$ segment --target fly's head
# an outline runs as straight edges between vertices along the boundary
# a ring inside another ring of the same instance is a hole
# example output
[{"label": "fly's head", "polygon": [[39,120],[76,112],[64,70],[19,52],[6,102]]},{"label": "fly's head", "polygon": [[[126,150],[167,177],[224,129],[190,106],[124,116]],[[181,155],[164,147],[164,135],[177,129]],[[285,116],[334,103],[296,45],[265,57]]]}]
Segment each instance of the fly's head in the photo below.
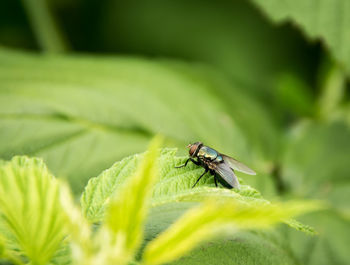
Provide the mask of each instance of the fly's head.
[{"label": "fly's head", "polygon": [[189,151],[189,155],[192,157],[196,157],[196,156],[198,153],[200,149],[203,145],[203,143],[201,142],[196,142],[192,144],[190,144],[186,147],[190,149]]}]

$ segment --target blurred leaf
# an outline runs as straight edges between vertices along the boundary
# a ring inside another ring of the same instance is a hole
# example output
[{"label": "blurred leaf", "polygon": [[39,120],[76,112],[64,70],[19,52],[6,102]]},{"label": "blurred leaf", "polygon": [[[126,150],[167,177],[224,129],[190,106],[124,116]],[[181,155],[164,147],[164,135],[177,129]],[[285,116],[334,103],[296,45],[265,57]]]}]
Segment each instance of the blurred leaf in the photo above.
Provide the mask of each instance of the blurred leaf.
[{"label": "blurred leaf", "polygon": [[[91,240],[92,235],[91,226],[83,216],[79,207],[75,206],[74,200],[70,190],[67,184],[61,183],[60,192],[60,204],[62,207],[63,215],[65,220],[67,233],[69,234],[69,247],[72,251],[72,258],[73,264],[89,264],[91,257],[94,253],[94,247]],[[63,251],[68,251],[64,249],[59,258],[63,258],[69,256]],[[63,260],[58,260],[61,261],[54,264],[64,264]]]},{"label": "blurred leaf", "polygon": [[182,59],[209,63],[232,77],[234,84],[242,90],[254,91],[254,96],[258,96],[269,102],[271,101],[272,86],[277,75],[282,72],[292,72],[307,79],[311,71],[315,52],[309,47],[298,32],[287,26],[276,27],[266,19],[250,1],[242,0],[229,1],[223,0],[212,1],[208,0],[189,0],[167,1],[155,0],[147,1],[133,0],[131,1],[109,1],[103,9],[100,33],[103,37],[103,49],[119,52]]},{"label": "blurred leaf", "polygon": [[61,245],[61,246],[56,252],[51,261],[52,264],[55,265],[72,265],[72,260],[73,260],[72,256],[72,252],[69,244],[67,244],[67,241],[69,240],[65,240],[65,243]]},{"label": "blurred leaf", "polygon": [[[350,130],[348,126],[340,122],[328,124],[318,124],[311,122],[304,122],[295,127],[290,135],[288,144],[283,159],[283,168],[282,172],[284,180],[287,182],[291,190],[294,194],[303,198],[307,197],[311,198],[328,199],[336,207],[343,207],[348,208],[346,201],[350,200],[349,194],[344,187],[348,187],[350,170],[347,163],[350,159]],[[336,194],[342,194],[348,198],[343,198],[338,200]],[[343,193],[340,189],[344,189]]]},{"label": "blurred leaf", "polygon": [[277,123],[264,105],[253,96],[246,92],[243,87],[232,80],[227,79],[223,74],[204,64],[197,63],[195,66],[177,62],[172,62],[166,61],[165,64],[180,73],[185,74],[194,81],[200,83],[211,91],[212,95],[220,98],[227,113],[231,115],[234,121],[242,130],[249,143],[249,149],[253,150],[248,159],[253,160],[263,172],[271,172],[272,164],[278,155],[280,144],[280,137],[281,133]]},{"label": "blurred leaf", "polygon": [[315,235],[319,233],[312,227],[304,224],[294,219],[287,219],[289,220],[285,220],[284,222],[296,230],[301,231],[308,234],[313,235]]},{"label": "blurred leaf", "polygon": [[233,231],[239,229],[244,229],[267,228],[290,217],[319,208],[316,204],[310,203],[287,203],[279,205],[264,205],[264,207],[238,203],[233,201],[226,201],[223,203],[213,203],[216,201],[208,201],[200,206],[189,211],[165,231],[147,245],[143,255],[145,264],[160,264],[167,263],[178,258],[191,250],[203,240],[211,237],[220,231],[225,227],[227,232],[229,227]]},{"label": "blurred leaf", "polygon": [[6,243],[6,238],[1,234],[2,232],[7,233],[3,231],[0,231],[0,264],[9,264],[5,262],[13,262],[10,264],[21,264],[23,263],[19,256],[19,255],[18,251],[9,248],[9,247]]},{"label": "blurred leaf", "polygon": [[308,1],[300,0],[288,0],[284,1],[274,0],[253,0],[253,2],[257,3],[269,17],[278,22],[289,20],[301,27],[301,28],[311,39],[320,39],[325,42],[325,44],[336,59],[344,65],[349,73],[350,67],[350,2],[347,0],[333,0],[335,1],[321,0]]},{"label": "blurred leaf", "polygon": [[58,199],[58,183],[48,171],[41,159],[30,159],[26,157],[14,157],[11,161],[4,164],[0,167],[0,207],[1,217],[0,221],[1,229],[0,231],[6,239],[10,249],[15,250],[26,257],[34,264],[47,264],[51,259],[60,246],[64,235],[63,230],[63,220]]},{"label": "blurred leaf", "polygon": [[348,252],[347,247],[349,244],[350,219],[346,217],[349,210],[350,181],[349,176],[350,170],[348,164],[350,160],[350,130],[348,126],[340,122],[325,124],[318,124],[311,122],[305,122],[298,125],[291,133],[284,157],[282,171],[284,180],[288,182],[290,189],[290,196],[304,198],[313,198],[327,200],[331,206],[330,210],[311,214],[301,220],[313,226],[319,232],[319,236],[314,238],[302,238],[291,230],[289,233],[289,239],[294,250],[297,254],[301,264],[307,264],[314,265],[319,264],[323,265],[330,264],[347,264],[348,258]]},{"label": "blurred leaf", "polygon": [[345,219],[340,215],[331,210],[315,213],[311,213],[306,216],[301,218],[302,221],[313,225],[318,232],[318,236],[314,237],[304,237],[290,230],[286,239],[291,243],[292,250],[299,259],[299,264],[314,265],[343,264],[348,264],[349,256],[348,247],[350,243],[350,224],[349,219]]},{"label": "blurred leaf", "polygon": [[277,83],[276,95],[277,99],[276,101],[278,105],[279,109],[286,111],[290,114],[294,115],[294,118],[300,116],[312,116],[314,113],[315,103],[313,97],[311,93],[311,88],[302,80],[296,76],[291,74],[283,74],[278,78]]},{"label": "blurred leaf", "polygon": [[4,255],[5,251],[5,240],[1,234],[0,235],[0,257],[1,259]]},{"label": "blurred leaf", "polygon": [[96,175],[115,161],[129,154],[142,151],[152,135],[159,133],[163,134],[169,144],[181,146],[193,141],[200,140],[227,153],[249,154],[246,138],[230,116],[226,113],[220,98],[212,95],[203,83],[160,63],[144,59],[118,58],[114,59],[86,57],[75,58],[50,56],[46,57],[17,53],[2,49],[0,53],[0,140],[0,157],[8,159],[15,154],[27,154],[43,157],[48,166],[57,176],[68,178],[75,192],[79,192],[89,177]]}]

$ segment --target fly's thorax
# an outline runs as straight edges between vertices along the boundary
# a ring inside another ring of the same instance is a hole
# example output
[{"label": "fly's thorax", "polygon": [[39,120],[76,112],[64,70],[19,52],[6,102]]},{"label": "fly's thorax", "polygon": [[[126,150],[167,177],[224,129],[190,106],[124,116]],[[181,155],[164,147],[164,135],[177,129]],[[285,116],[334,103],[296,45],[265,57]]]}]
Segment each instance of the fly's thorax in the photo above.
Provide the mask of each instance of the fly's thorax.
[{"label": "fly's thorax", "polygon": [[218,162],[222,161],[222,158],[217,151],[211,148],[206,146],[202,146],[199,150],[197,156],[200,158],[207,160],[213,161],[218,159]]}]

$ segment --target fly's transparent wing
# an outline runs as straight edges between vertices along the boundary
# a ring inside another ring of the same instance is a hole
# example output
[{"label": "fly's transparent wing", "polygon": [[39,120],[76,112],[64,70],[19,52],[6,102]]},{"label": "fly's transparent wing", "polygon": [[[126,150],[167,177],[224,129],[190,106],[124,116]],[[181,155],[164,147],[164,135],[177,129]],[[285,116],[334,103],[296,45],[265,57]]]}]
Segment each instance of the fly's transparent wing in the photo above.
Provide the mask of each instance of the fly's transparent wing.
[{"label": "fly's transparent wing", "polygon": [[238,161],[233,158],[226,155],[221,154],[221,157],[222,155],[224,161],[229,164],[230,167],[235,170],[251,175],[256,175],[256,172],[248,167],[242,163]]},{"label": "fly's transparent wing", "polygon": [[215,171],[218,174],[230,185],[234,188],[240,189],[240,186],[239,182],[234,172],[230,167],[229,165],[224,162],[223,163],[217,164]]}]

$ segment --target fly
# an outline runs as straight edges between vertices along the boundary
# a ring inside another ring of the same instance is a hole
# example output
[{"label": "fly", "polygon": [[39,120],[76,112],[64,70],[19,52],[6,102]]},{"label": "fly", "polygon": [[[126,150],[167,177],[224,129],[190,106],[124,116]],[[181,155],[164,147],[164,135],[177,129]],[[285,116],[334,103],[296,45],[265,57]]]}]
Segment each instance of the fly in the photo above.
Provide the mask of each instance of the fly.
[{"label": "fly", "polygon": [[248,167],[242,163],[229,156],[222,154],[211,148],[205,145],[201,142],[195,142],[197,143],[190,144],[186,147],[190,148],[189,153],[190,157],[186,161],[184,165],[179,166],[175,167],[178,168],[185,167],[188,163],[190,161],[199,166],[203,167],[205,170],[200,176],[192,187],[192,188],[196,186],[200,179],[209,171],[214,177],[215,184],[217,188],[217,180],[225,187],[230,189],[233,188],[239,189],[240,187],[239,182],[233,170],[236,170],[248,174],[252,175],[256,175],[256,172]]}]

